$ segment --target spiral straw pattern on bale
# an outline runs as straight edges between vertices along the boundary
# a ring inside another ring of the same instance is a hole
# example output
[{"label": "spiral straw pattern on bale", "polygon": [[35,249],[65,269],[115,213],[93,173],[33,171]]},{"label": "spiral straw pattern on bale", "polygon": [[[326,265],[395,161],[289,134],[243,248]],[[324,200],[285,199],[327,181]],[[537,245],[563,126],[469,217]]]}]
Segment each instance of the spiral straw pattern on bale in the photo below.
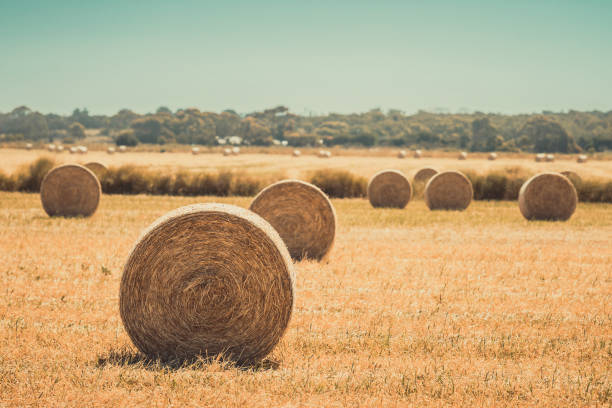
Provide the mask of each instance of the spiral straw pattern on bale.
[{"label": "spiral straw pattern on bale", "polygon": [[426,186],[424,196],[426,205],[432,210],[463,210],[467,208],[471,202],[473,195],[473,189],[470,180],[462,173],[458,171],[446,171],[437,174],[430,179]]},{"label": "spiral straw pattern on bale", "polygon": [[367,188],[368,199],[373,207],[394,208],[404,208],[408,203],[412,196],[412,187],[409,181],[404,174],[396,170],[384,170],[374,175],[369,182]]},{"label": "spiral straw pattern on bale", "polygon": [[262,218],[248,210],[231,205],[217,204],[196,204],[171,211],[154,222],[141,236],[132,250],[123,271],[120,287],[120,314],[127,333],[138,349],[148,356],[164,360],[191,359],[198,356],[211,357],[219,355],[240,363],[254,363],[264,358],[280,340],[289,323],[294,303],[294,277],[292,263],[288,252],[278,233]]},{"label": "spiral straw pattern on bale", "polygon": [[416,183],[425,183],[432,177],[438,173],[438,171],[432,168],[422,168],[416,172],[412,180]]},{"label": "spiral straw pattern on bale", "polygon": [[311,184],[297,180],[284,180],[271,185],[262,190],[254,199],[249,209],[258,214],[266,220],[276,229],[286,245],[292,257],[297,260],[305,258],[321,260],[328,254],[334,243],[337,223],[334,207],[323,191]]},{"label": "spiral straw pattern on bale", "polygon": [[95,174],[98,179],[100,179],[104,173],[108,170],[107,166],[101,163],[97,162],[90,162],[83,165],[90,170]]},{"label": "spiral straw pattern on bale", "polygon": [[51,216],[63,216],[67,217],[78,216],[90,216],[95,212],[98,206],[101,194],[101,187],[97,177],[93,172],[82,166],[75,164],[66,164],[54,168],[47,173],[41,184],[40,193],[42,205],[47,214]]},{"label": "spiral straw pattern on bale", "polygon": [[534,176],[523,184],[519,193],[519,207],[522,214],[527,220],[566,220],[570,218],[576,209],[578,199],[576,189],[570,180],[566,177],[558,173],[541,173]]}]

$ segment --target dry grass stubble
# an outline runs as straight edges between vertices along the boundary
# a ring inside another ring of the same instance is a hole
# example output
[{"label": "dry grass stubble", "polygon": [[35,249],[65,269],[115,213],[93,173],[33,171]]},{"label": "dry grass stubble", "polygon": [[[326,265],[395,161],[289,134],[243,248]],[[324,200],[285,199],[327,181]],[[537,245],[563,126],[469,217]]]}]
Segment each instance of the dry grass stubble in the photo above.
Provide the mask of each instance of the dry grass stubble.
[{"label": "dry grass stubble", "polygon": [[183,367],[165,365],[139,358],[122,326],[118,311],[118,293],[121,268],[141,229],[169,210],[195,202],[220,201],[247,207],[251,199],[187,198],[181,197],[109,196],[95,215],[87,219],[47,218],[40,208],[37,194],[0,193],[0,246],[4,252],[0,260],[0,394],[3,406],[82,406],[86,405],[177,406],[402,406],[409,405],[562,406],[609,405],[612,397],[612,315],[611,310],[612,278],[609,239],[612,234],[612,205],[581,204],[570,221],[562,224],[524,221],[515,203],[474,202],[466,212],[429,212],[422,201],[411,203],[411,210],[372,210],[367,200],[333,200],[340,220],[337,241],[330,263],[302,262],[297,264],[296,308],[286,335],[271,355],[280,366],[245,370],[221,363],[198,363]]}]

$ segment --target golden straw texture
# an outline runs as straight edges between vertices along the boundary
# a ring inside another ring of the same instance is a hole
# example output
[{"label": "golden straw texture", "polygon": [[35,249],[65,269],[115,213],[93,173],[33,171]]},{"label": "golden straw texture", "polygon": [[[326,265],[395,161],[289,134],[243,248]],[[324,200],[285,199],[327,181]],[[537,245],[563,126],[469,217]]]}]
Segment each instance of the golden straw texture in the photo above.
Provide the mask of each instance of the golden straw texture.
[{"label": "golden straw texture", "polygon": [[578,199],[576,189],[570,180],[566,177],[558,173],[541,173],[534,176],[523,184],[519,193],[519,208],[524,217],[529,220],[566,220],[570,218],[576,209]]},{"label": "golden straw texture", "polygon": [[294,305],[294,276],[290,256],[278,233],[262,218],[248,210],[231,205],[217,204],[198,204],[179,208],[164,215],[146,229],[132,250],[123,271],[120,287],[120,314],[128,335],[139,350],[148,356],[165,360],[194,358],[198,356],[211,357],[219,355],[240,363],[254,363],[264,358],[277,344],[288,326]]},{"label": "golden straw texture", "polygon": [[41,183],[40,194],[42,205],[47,214],[51,216],[64,216],[68,217],[77,216],[90,216],[95,212],[98,206],[101,194],[101,187],[97,177],[88,169],[80,165],[74,164],[66,164],[54,168],[48,172]]},{"label": "golden straw texture", "polygon": [[576,172],[567,170],[569,171],[563,171],[559,173],[563,175],[566,177],[571,181],[575,188],[578,188],[582,182],[582,179]]},{"label": "golden straw texture", "polygon": [[473,195],[473,189],[470,180],[462,173],[458,171],[445,171],[437,174],[430,179],[426,186],[424,196],[426,205],[432,210],[463,210],[467,208],[471,202]]},{"label": "golden straw texture", "polygon": [[108,169],[107,166],[101,163],[97,162],[90,162],[83,165],[86,167],[94,173],[99,180]]},{"label": "golden straw texture", "polygon": [[432,168],[422,168],[416,172],[413,178],[413,182],[416,183],[425,183],[432,177],[438,173],[438,171]]},{"label": "golden straw texture", "polygon": [[313,185],[299,180],[284,180],[271,185],[262,190],[254,199],[249,208],[264,218],[276,229],[285,243],[292,257],[297,260],[307,258],[321,260],[328,254],[334,243],[337,224],[335,210],[329,199],[320,189]]},{"label": "golden straw texture", "polygon": [[367,188],[368,199],[373,207],[404,208],[410,200],[412,195],[412,187],[409,181],[404,174],[396,170],[384,170],[374,175],[369,182]]}]

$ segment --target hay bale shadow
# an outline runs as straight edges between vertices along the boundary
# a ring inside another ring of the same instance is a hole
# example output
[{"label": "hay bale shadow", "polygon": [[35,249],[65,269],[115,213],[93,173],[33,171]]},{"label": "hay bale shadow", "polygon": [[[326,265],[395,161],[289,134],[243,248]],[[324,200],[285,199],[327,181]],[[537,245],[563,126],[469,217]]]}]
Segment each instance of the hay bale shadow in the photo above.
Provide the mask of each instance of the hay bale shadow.
[{"label": "hay bale shadow", "polygon": [[142,368],[153,371],[164,370],[177,371],[183,369],[199,370],[214,365],[218,366],[221,370],[232,370],[237,369],[247,371],[260,371],[277,370],[280,366],[280,362],[272,359],[267,358],[256,363],[237,362],[228,358],[221,354],[214,356],[201,356],[191,359],[176,358],[170,359],[164,359],[149,357],[142,353],[128,349],[121,349],[119,350],[111,349],[108,353],[98,356],[95,366],[98,368],[102,368],[110,366],[124,366]]}]

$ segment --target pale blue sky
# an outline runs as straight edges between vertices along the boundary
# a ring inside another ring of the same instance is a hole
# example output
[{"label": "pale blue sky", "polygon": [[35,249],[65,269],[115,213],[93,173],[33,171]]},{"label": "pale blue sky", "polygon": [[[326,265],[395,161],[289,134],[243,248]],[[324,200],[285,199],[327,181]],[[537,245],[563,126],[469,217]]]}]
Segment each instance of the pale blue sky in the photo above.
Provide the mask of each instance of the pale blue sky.
[{"label": "pale blue sky", "polygon": [[0,111],[6,112],[21,104],[42,112],[70,113],[75,107],[87,107],[91,113],[111,114],[125,107],[144,114],[164,105],[173,109],[189,107],[215,111],[231,108],[243,113],[283,104],[296,113],[359,112],[377,107],[398,109],[411,113],[421,109],[445,108],[455,112],[463,108],[492,112],[516,113],[549,110],[612,110],[612,0],[562,1],[313,1],[131,1],[32,1],[0,1]]}]

